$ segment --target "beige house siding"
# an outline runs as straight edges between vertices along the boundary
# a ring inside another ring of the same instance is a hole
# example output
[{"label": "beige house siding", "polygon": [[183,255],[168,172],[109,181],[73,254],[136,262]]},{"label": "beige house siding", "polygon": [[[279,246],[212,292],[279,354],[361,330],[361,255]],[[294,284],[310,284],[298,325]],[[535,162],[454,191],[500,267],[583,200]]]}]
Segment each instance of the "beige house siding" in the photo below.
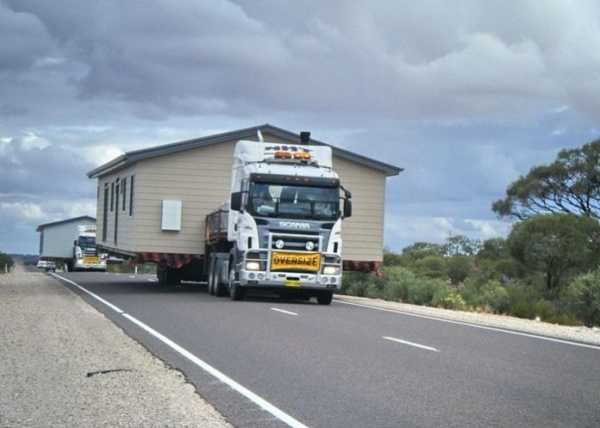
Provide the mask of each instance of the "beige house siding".
[{"label": "beige house siding", "polygon": [[[140,162],[137,167],[138,182],[136,189],[136,229],[135,234],[138,252],[156,252],[194,254],[202,254],[204,250],[204,220],[206,215],[214,210],[227,200],[229,194],[234,142],[213,145],[147,160]],[[178,232],[161,232],[161,201],[164,199],[182,200],[182,229]]]},{"label": "beige house siding", "polygon": [[[110,198],[110,184],[118,177],[128,176],[128,193],[130,189],[130,176],[135,173],[134,215],[129,217],[129,197],[125,212],[119,211],[118,249],[131,252],[152,252],[188,254],[202,254],[204,250],[204,217],[225,202],[229,195],[233,152],[235,141],[231,141],[144,160],[127,169],[101,177],[98,181],[99,185],[97,214],[98,228],[98,242],[110,248],[114,248],[114,212],[108,211],[107,241],[102,243],[102,231],[104,184],[108,182]],[[345,221],[343,227],[343,256],[345,260],[364,261],[382,261],[385,181],[386,177],[384,173],[338,157],[334,155],[334,168],[338,173],[344,186],[353,193],[353,216]],[[165,232],[161,230],[161,202],[165,199],[182,200],[182,229],[178,232]],[[289,142],[264,133],[265,140],[275,143],[285,144]]]},{"label": "beige house siding", "polygon": [[342,227],[343,249],[343,256],[344,260],[363,261],[382,261],[383,255],[383,236],[384,214],[385,188],[386,177],[384,173],[334,156],[333,161],[334,170],[339,174],[342,185],[352,192],[353,214],[351,218],[345,220]]}]

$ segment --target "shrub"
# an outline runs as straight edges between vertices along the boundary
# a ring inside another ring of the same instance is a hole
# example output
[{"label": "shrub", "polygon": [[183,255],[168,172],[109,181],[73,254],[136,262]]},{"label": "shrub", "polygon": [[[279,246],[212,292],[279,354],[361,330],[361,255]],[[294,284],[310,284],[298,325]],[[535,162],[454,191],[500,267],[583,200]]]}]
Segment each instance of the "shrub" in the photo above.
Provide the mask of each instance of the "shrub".
[{"label": "shrub", "polygon": [[554,305],[549,301],[545,299],[540,299],[534,303],[532,309],[535,317],[539,317],[542,321],[551,321],[555,319],[558,314],[556,309]]},{"label": "shrub", "polygon": [[595,271],[579,276],[570,284],[565,293],[564,298],[566,305],[571,312],[580,319],[588,326],[596,325],[600,325],[600,269],[596,269]]},{"label": "shrub", "polygon": [[433,303],[435,306],[439,306],[448,309],[461,310],[465,310],[467,307],[466,303],[462,296],[456,292],[449,292],[442,297],[442,293],[437,294],[434,296]]},{"label": "shrub", "polygon": [[0,252],[0,273],[4,273],[5,271],[5,267],[7,268],[6,269],[10,270],[14,264],[14,262],[10,256],[4,253]]},{"label": "shrub", "polygon": [[538,301],[542,297],[534,285],[516,281],[510,283],[505,287],[508,294],[508,306],[507,313],[518,317],[533,319],[535,315],[534,303]]},{"label": "shrub", "polygon": [[498,281],[490,281],[481,287],[479,300],[480,304],[487,306],[497,313],[506,313],[509,309],[510,303],[509,294],[506,288],[501,285]]},{"label": "shrub", "polygon": [[465,280],[460,290],[460,293],[468,306],[475,307],[479,307],[481,304],[481,298],[480,289],[482,285],[478,277],[470,277]]},{"label": "shrub", "polygon": [[445,260],[443,257],[435,255],[431,255],[423,258],[415,262],[414,266],[417,272],[421,275],[425,276],[429,278],[445,278],[447,275],[447,270]]},{"label": "shrub", "polygon": [[359,272],[344,272],[342,278],[342,284],[340,292],[346,294],[356,295],[354,292],[357,288],[360,289],[361,284],[367,284],[370,275],[365,273]]},{"label": "shrub", "polygon": [[443,281],[427,278],[423,278],[419,277],[408,269],[396,266],[396,267],[383,268],[382,297],[389,300],[399,300],[404,302],[422,305],[432,304],[431,303],[435,294],[447,289],[448,287]]},{"label": "shrub", "polygon": [[460,255],[449,257],[446,263],[447,267],[447,274],[449,278],[453,284],[457,284],[463,282],[467,277],[471,271],[472,267],[471,259],[469,257]]}]

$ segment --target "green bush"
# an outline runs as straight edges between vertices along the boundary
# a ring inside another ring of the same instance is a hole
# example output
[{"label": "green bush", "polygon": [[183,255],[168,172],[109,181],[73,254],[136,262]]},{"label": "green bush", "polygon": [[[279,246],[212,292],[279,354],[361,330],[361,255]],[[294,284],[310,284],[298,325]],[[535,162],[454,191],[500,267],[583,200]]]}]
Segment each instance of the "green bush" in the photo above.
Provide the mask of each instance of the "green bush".
[{"label": "green bush", "polygon": [[342,284],[340,292],[343,294],[358,295],[354,292],[357,288],[360,289],[361,284],[367,284],[370,275],[365,273],[359,272],[349,272],[343,272],[342,280]]},{"label": "green bush", "polygon": [[471,258],[463,255],[457,255],[448,258],[446,262],[447,270],[447,274],[449,278],[453,284],[458,284],[464,281],[468,276],[472,269],[472,265]]},{"label": "green bush", "polygon": [[434,297],[432,303],[436,306],[442,307],[447,309],[462,310],[468,309],[466,303],[462,296],[457,292],[448,292],[447,294],[437,293]]},{"label": "green bush", "polygon": [[539,317],[541,320],[550,322],[555,319],[558,313],[554,305],[549,301],[545,299],[540,299],[533,304],[533,312],[535,317]]},{"label": "green bush", "polygon": [[356,281],[346,289],[347,293],[359,296],[363,296],[374,297],[423,305],[431,304],[433,298],[436,293],[444,292],[448,287],[443,281],[419,277],[411,271],[405,268],[397,266],[386,267],[382,270],[383,278],[368,279],[364,277],[362,282]]},{"label": "green bush", "polygon": [[440,256],[435,255],[431,255],[423,258],[419,260],[414,263],[414,268],[416,272],[423,276],[430,278],[445,278],[447,275],[447,271],[446,262],[444,258]]},{"label": "green bush", "polygon": [[496,313],[504,313],[508,312],[510,305],[509,293],[506,288],[497,281],[490,281],[480,288],[479,293],[479,301],[480,305],[484,305],[492,309]]},{"label": "green bush", "polygon": [[573,314],[588,326],[600,325],[600,268],[594,271],[577,277],[568,287],[563,297],[567,307]]},{"label": "green bush", "polygon": [[14,262],[10,256],[4,253],[0,252],[0,274],[5,272],[5,267],[6,265],[6,269],[10,270],[14,264]]}]

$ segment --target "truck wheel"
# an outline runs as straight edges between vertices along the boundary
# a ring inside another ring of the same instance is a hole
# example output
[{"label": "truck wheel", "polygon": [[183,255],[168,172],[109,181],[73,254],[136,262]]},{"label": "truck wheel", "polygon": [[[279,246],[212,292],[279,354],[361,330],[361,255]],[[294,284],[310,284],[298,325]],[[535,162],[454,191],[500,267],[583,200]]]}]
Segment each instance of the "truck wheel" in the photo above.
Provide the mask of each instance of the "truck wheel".
[{"label": "truck wheel", "polygon": [[229,291],[231,300],[237,301],[238,300],[243,300],[245,296],[245,289],[235,282],[235,269],[231,267],[229,275]]},{"label": "truck wheel", "polygon": [[316,296],[318,297],[317,298],[318,304],[323,305],[330,305],[332,301],[333,293],[332,291],[325,291]]},{"label": "truck wheel", "polygon": [[211,257],[208,268],[207,283],[208,292],[211,296],[215,294],[214,281],[214,269],[215,261],[214,257]]},{"label": "truck wheel", "polygon": [[215,273],[213,282],[214,292],[217,297],[224,297],[227,293],[227,289],[226,284],[222,281],[222,277],[223,271],[225,267],[223,263],[221,263],[217,260],[215,268]]}]

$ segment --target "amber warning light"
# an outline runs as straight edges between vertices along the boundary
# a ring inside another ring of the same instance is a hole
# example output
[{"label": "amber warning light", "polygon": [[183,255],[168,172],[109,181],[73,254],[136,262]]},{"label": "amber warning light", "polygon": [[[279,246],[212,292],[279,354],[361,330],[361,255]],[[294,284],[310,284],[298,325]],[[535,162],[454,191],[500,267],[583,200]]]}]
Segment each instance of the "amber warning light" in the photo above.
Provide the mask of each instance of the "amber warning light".
[{"label": "amber warning light", "polygon": [[306,152],[294,152],[294,153],[287,151],[275,151],[273,155],[275,159],[284,159],[288,160],[292,159],[296,160],[305,161],[312,159],[310,153]]},{"label": "amber warning light", "polygon": [[292,158],[292,154],[290,152],[282,151],[276,151],[274,154],[274,158],[279,159],[290,159]]}]

